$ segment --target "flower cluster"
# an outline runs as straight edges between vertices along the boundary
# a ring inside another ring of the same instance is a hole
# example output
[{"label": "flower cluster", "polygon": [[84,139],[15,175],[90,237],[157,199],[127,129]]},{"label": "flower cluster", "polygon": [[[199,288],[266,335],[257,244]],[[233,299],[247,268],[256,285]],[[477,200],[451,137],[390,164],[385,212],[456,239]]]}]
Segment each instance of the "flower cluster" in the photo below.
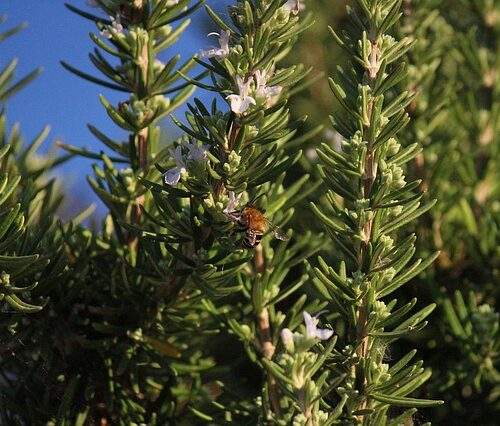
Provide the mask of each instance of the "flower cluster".
[{"label": "flower cluster", "polygon": [[[123,30],[124,28],[122,24],[121,25],[121,20],[120,15],[115,16],[117,17],[110,17],[111,23],[111,28],[114,33],[119,34],[123,34]],[[103,29],[100,33],[101,35],[102,36],[108,39],[112,39],[112,33],[109,28],[109,25],[108,28]]]},{"label": "flower cluster", "polygon": [[[238,94],[232,94],[227,96],[226,98],[230,103],[231,110],[235,113],[240,114],[245,112],[252,105],[256,105],[258,101],[262,103],[267,107],[271,106],[282,91],[282,87],[278,86],[267,86],[267,81],[270,75],[267,71],[256,70],[253,77],[243,78],[237,75],[235,79],[238,91]],[[253,86],[253,96],[249,96],[249,92]]]},{"label": "flower cluster", "polygon": [[[182,177],[187,175],[187,161],[202,162],[206,160],[209,147],[205,145],[199,145],[195,142],[190,142],[184,141],[182,145],[177,146],[175,150],[169,149],[169,153],[174,160],[176,165],[175,167],[166,171],[163,175],[165,183],[171,186],[177,185],[181,178]],[[182,146],[187,147],[187,155],[183,154]]]},{"label": "flower cluster", "polygon": [[304,311],[303,314],[306,330],[305,335],[297,332],[292,332],[289,328],[285,328],[282,330],[280,335],[283,343],[288,352],[294,352],[296,343],[302,343],[305,339],[309,344],[314,341],[314,345],[318,340],[328,340],[333,334],[333,330],[329,329],[321,329],[317,327],[319,321],[318,316],[319,314],[315,316],[311,316],[308,312]]},{"label": "flower cluster", "polygon": [[[282,90],[282,86],[267,86],[267,82],[273,71],[268,71],[256,70],[253,75],[242,77],[239,75],[235,75],[235,81],[237,88],[237,93],[231,94],[225,97],[230,103],[231,110],[237,114],[241,114],[247,111],[250,105],[256,105],[258,101],[268,107],[272,106]],[[220,34],[215,32],[209,33],[208,36],[217,36],[219,40],[219,47],[212,47],[201,52],[201,56],[207,58],[224,59],[229,55],[230,51],[229,43],[230,35],[230,31],[224,30]],[[252,95],[249,94],[252,90]]]},{"label": "flower cluster", "polygon": [[299,410],[290,419],[290,424],[298,425],[323,424],[328,418],[328,414],[320,409],[319,401],[322,393],[325,380],[321,381],[316,380],[315,376],[325,359],[327,354],[331,351],[335,344],[335,340],[331,340],[321,353],[310,349],[321,340],[328,340],[333,334],[333,330],[318,328],[318,314],[314,317],[304,310],[303,314],[305,325],[305,334],[297,332],[293,333],[290,329],[284,328],[281,332],[281,339],[286,350],[276,357],[277,363],[273,366],[280,377],[287,378],[283,382]]}]

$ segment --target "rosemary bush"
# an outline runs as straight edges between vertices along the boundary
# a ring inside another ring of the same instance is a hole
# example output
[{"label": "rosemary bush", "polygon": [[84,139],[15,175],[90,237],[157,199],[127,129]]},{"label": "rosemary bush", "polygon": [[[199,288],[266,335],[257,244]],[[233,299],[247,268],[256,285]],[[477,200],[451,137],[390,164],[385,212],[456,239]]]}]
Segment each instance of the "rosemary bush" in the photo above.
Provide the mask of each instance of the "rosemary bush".
[{"label": "rosemary bush", "polygon": [[424,251],[434,247],[442,252],[423,282],[421,296],[438,302],[439,308],[431,322],[434,336],[425,349],[437,378],[427,385],[429,393],[439,392],[450,403],[433,410],[432,417],[438,422],[457,415],[467,424],[495,424],[494,412],[498,410],[498,386],[499,314],[495,311],[498,298],[499,247],[498,174],[499,169],[498,112],[499,103],[497,74],[498,58],[498,6],[490,2],[459,2],[456,10],[448,10],[444,1],[428,1],[421,4],[407,2],[404,32],[417,31],[417,38],[425,40],[411,58],[413,86],[422,93],[412,107],[411,133],[425,148],[413,166],[413,173],[422,179],[422,185],[440,201],[421,221],[422,236],[426,239]]},{"label": "rosemary bush", "polygon": [[[90,58],[96,73],[85,73],[61,59],[62,66],[78,77],[102,86],[101,109],[125,136],[118,141],[90,123],[87,127],[103,148],[95,152],[62,143],[63,156],[40,156],[35,151],[48,135],[46,128],[25,148],[17,126],[7,129],[5,107],[0,116],[0,275],[1,322],[0,417],[1,424],[116,425],[396,425],[435,420],[438,424],[459,416],[475,424],[490,424],[498,403],[499,314],[495,312],[499,265],[498,35],[500,8],[492,1],[463,2],[451,11],[442,0],[358,0],[342,12],[319,0],[234,0],[222,14],[205,4],[206,17],[217,28],[195,56],[183,59],[175,51],[194,11],[203,6],[203,0],[94,0],[85,4],[67,4],[68,10],[95,23]],[[93,161],[88,183],[108,211],[95,229],[83,225],[90,209],[67,221],[58,214],[63,195],[49,172],[75,155]],[[14,60],[0,72],[0,100],[2,104],[38,74],[38,70],[16,81]],[[160,122],[167,117],[181,131],[178,140],[160,133]],[[196,97],[195,91],[213,94],[208,104]],[[108,100],[111,89],[122,97],[115,105]],[[0,41],[20,30],[21,26],[2,32]],[[187,113],[182,118],[176,111],[185,104]],[[332,93],[322,90],[328,82]]]}]

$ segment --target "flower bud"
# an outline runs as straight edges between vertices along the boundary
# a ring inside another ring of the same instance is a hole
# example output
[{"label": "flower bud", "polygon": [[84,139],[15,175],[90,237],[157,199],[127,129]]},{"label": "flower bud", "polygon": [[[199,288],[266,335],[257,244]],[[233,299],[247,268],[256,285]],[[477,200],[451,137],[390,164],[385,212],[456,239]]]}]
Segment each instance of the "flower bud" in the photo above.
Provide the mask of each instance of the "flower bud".
[{"label": "flower bud", "polygon": [[286,350],[291,353],[294,352],[295,347],[294,346],[294,342],[293,335],[292,331],[288,328],[284,328],[280,333],[281,339],[284,345]]}]

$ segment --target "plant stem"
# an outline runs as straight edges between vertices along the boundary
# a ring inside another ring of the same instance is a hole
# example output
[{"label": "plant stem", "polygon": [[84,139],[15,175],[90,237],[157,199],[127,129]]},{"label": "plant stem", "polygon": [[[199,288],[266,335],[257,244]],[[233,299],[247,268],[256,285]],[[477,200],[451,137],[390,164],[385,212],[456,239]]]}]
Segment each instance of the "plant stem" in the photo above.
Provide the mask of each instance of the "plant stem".
[{"label": "plant stem", "polygon": [[[138,66],[136,73],[136,85],[135,90],[139,99],[145,99],[149,96],[148,89],[148,72],[150,60],[149,53],[149,47],[152,42],[150,39],[145,43],[141,50],[138,58],[136,58]],[[146,126],[138,131],[133,138],[133,143],[135,144],[139,166],[145,176],[149,164],[148,153],[148,146],[149,128]],[[133,225],[139,225],[142,217],[142,207],[144,203],[144,195],[139,195],[135,199],[130,216],[130,220]],[[143,0],[136,0],[132,8],[128,10],[128,17],[131,22],[139,22],[143,19],[144,9]],[[137,250],[139,243],[139,236],[135,233],[129,231],[128,236],[128,245],[132,258],[136,257]]]},{"label": "plant stem", "polygon": [[[231,126],[228,137],[228,150],[224,154],[223,161],[227,161],[227,153],[232,151],[237,137],[242,127],[233,119]],[[221,179],[215,186],[214,192],[216,201],[217,199],[218,201],[220,197],[226,193],[226,189],[224,183]]]},{"label": "plant stem", "polygon": [[[275,352],[275,346],[272,340],[271,326],[270,324],[269,311],[267,307],[263,307],[258,317],[258,322],[261,351],[262,355],[267,359],[271,359]],[[272,375],[266,372],[267,378],[268,393],[273,412],[279,417],[282,417],[279,399],[278,387],[276,381]],[[261,276],[265,271],[265,260],[262,245],[258,245],[255,250],[254,263],[254,271]]]},{"label": "plant stem", "polygon": [[[361,342],[356,351],[357,354],[360,359],[367,359],[369,356],[369,349],[370,347],[366,330],[368,319],[368,307],[371,303],[369,293],[369,291],[364,298],[357,314],[357,323],[356,336]],[[369,147],[366,156],[362,181],[363,199],[370,199],[377,172],[377,165],[375,161],[375,150]],[[370,242],[372,238],[373,217],[364,224],[360,252],[358,258],[358,270],[363,271],[365,268],[365,261],[368,251]],[[370,62],[367,69],[369,85],[373,92],[378,71],[380,66],[377,59],[378,53],[378,40],[371,40],[371,50],[369,58]],[[363,136],[365,140],[370,141],[372,134],[376,129],[371,129],[372,116],[375,105],[375,100],[373,97],[369,102],[367,110],[368,120],[367,124],[363,126]],[[364,373],[361,382],[364,388],[368,382]],[[371,285],[370,277],[368,274],[365,279],[367,288]],[[365,399],[357,409],[362,409],[366,408],[367,402]]]}]

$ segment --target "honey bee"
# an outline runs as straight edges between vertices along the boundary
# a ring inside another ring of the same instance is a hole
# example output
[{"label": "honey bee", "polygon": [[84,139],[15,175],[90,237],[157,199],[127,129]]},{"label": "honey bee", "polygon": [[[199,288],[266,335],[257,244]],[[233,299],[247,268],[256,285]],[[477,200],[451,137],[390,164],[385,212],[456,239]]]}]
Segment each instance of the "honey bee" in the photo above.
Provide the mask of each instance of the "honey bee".
[{"label": "honey bee", "polygon": [[248,248],[254,248],[259,245],[266,230],[271,228],[274,232],[274,237],[285,242],[289,239],[282,229],[279,228],[264,216],[264,211],[252,204],[248,203],[241,210],[229,213],[228,217],[237,223],[237,224],[246,234],[242,244]]}]

